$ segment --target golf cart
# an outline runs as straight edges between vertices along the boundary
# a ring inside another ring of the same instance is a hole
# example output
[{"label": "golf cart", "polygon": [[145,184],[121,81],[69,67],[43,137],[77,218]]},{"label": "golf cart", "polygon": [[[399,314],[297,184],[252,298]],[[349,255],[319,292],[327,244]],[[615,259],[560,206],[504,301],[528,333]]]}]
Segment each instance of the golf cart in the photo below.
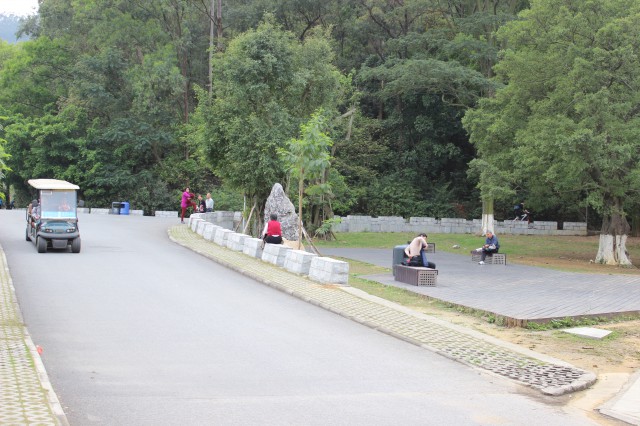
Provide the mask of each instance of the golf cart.
[{"label": "golf cart", "polygon": [[76,207],[77,194],[78,186],[62,180],[48,179],[32,179],[27,182],[37,190],[37,196],[28,207],[26,217],[27,222],[26,233],[26,240],[34,242],[39,253],[45,253],[48,248],[59,249],[65,249],[70,245],[73,253],[79,253],[81,248]]}]

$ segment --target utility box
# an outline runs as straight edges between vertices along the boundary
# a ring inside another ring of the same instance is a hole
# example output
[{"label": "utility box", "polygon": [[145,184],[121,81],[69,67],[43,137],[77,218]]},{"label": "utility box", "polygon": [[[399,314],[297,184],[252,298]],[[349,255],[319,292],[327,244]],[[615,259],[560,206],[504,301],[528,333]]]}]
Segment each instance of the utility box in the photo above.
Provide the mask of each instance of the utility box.
[{"label": "utility box", "polygon": [[119,202],[112,202],[112,205],[109,213],[112,214],[116,215],[120,215],[121,205],[121,203]]}]

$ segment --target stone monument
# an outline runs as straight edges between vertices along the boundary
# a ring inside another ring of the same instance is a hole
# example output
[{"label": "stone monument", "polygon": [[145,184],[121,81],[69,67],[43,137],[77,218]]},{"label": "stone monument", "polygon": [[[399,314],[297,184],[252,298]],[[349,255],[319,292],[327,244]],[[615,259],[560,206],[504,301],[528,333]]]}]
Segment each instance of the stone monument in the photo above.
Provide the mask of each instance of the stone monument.
[{"label": "stone monument", "polygon": [[286,195],[281,184],[277,183],[272,187],[271,193],[266,201],[263,220],[262,227],[268,222],[271,213],[275,213],[277,216],[282,228],[283,238],[292,241],[298,241],[299,237],[298,232],[298,215],[296,214],[295,207]]}]

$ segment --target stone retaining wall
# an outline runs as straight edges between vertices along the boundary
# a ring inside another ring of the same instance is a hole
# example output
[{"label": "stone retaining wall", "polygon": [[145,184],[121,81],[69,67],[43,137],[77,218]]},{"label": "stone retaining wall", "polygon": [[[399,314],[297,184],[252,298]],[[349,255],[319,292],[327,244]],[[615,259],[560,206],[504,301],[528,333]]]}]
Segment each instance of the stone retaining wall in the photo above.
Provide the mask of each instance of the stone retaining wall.
[{"label": "stone retaining wall", "polygon": [[[341,219],[341,223],[334,226],[334,232],[382,232],[441,233],[476,234],[482,232],[480,219],[469,220],[457,218],[410,217],[408,220],[399,216],[386,216],[376,217],[361,215],[349,215],[345,217],[335,216]],[[531,223],[510,220],[502,221],[495,220],[494,229],[497,235],[507,234],[516,235],[554,235],[587,236],[587,226],[585,222],[563,222],[560,227],[557,221],[535,221]],[[225,211],[215,211],[208,213],[193,213],[189,219],[196,217],[220,227],[234,231],[242,221],[241,212]],[[111,209],[78,208],[79,213],[108,214]],[[179,211],[156,211],[154,216],[171,217],[179,217]],[[132,210],[129,214],[136,215],[142,214],[142,210]]]},{"label": "stone retaining wall", "polygon": [[[480,233],[482,224],[480,219],[469,220],[458,218],[446,218],[438,219],[430,217],[411,217],[407,220],[401,217],[377,217],[354,215],[339,218],[342,222],[334,227],[334,232],[383,232],[440,233],[473,234]],[[508,220],[506,221],[494,221],[494,229],[497,235],[510,234],[535,235],[566,235],[587,236],[587,225],[583,222],[563,222],[562,229],[558,229],[558,223],[550,221],[535,221],[530,224],[526,222]]]},{"label": "stone retaining wall", "polygon": [[155,211],[154,214],[154,216],[159,217],[180,217],[180,212],[176,211]]}]

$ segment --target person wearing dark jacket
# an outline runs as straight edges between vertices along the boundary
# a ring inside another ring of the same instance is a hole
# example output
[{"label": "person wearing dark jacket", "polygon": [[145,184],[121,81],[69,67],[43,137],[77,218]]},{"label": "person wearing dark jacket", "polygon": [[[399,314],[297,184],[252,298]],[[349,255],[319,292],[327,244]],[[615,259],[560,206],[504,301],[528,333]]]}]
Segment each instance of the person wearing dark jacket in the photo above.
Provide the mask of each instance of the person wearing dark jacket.
[{"label": "person wearing dark jacket", "polygon": [[481,259],[479,264],[483,265],[487,254],[498,253],[500,245],[499,246],[498,238],[490,231],[486,231],[486,238],[485,243],[481,249]]}]

